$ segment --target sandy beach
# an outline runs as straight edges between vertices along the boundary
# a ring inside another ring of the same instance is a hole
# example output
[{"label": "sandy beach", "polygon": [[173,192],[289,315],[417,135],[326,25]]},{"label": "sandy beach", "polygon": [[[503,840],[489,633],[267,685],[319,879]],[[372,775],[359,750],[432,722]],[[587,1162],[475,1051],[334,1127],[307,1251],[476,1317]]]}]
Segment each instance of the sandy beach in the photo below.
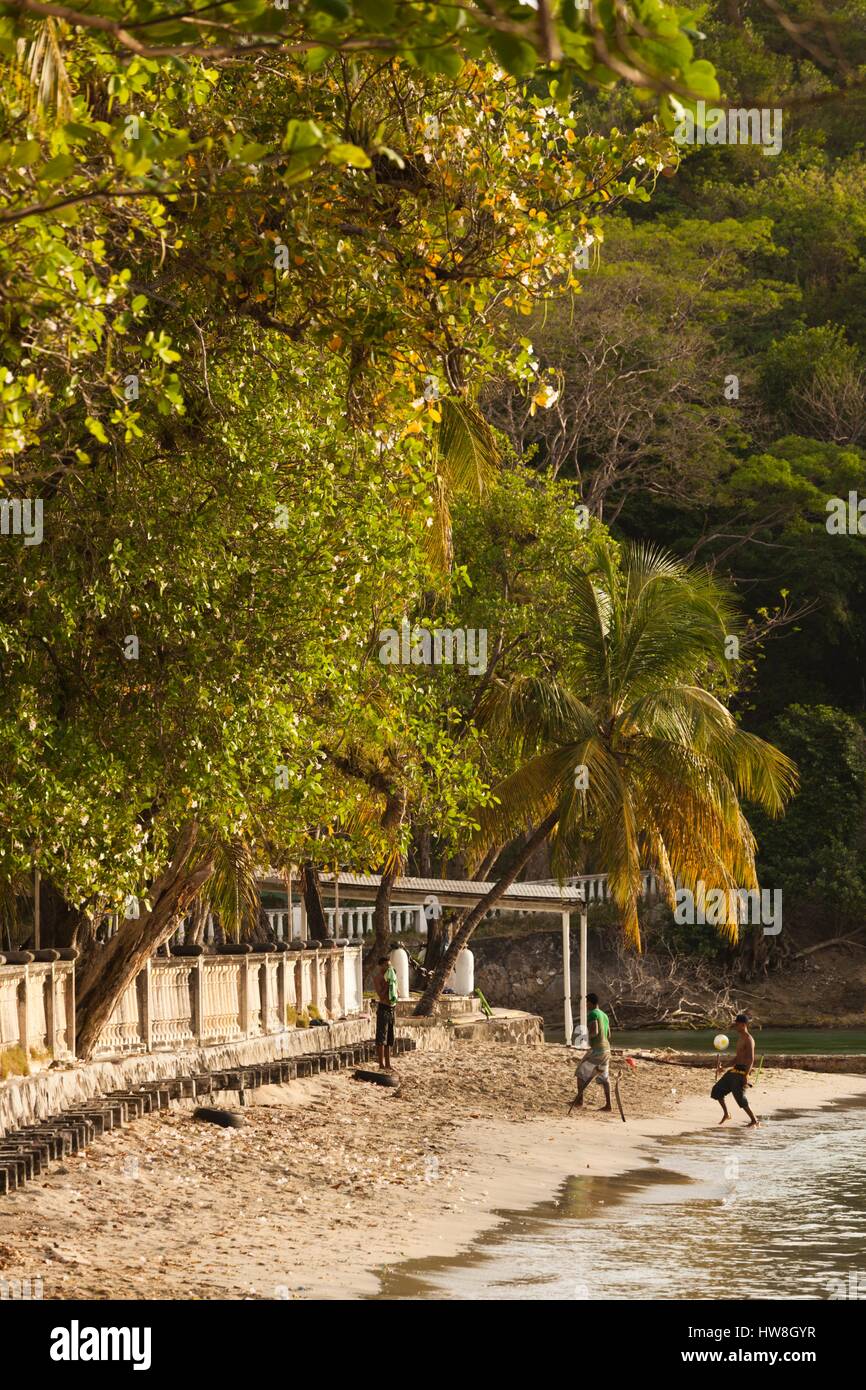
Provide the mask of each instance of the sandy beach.
[{"label": "sandy beach", "polygon": [[[710,1071],[641,1061],[622,1080],[627,1123],[599,1111],[601,1092],[592,1087],[587,1110],[564,1117],[573,1091],[574,1054],[563,1047],[458,1044],[448,1052],[411,1054],[399,1060],[400,1093],[337,1073],[262,1090],[244,1112],[245,1127],[231,1131],[195,1121],[187,1108],[151,1115],[104,1137],[18,1192],[0,1200],[0,1278],[41,1280],[45,1299],[332,1299],[370,1296],[378,1290],[377,1270],[409,1259],[455,1254],[499,1219],[496,1213],[552,1197],[565,1177],[577,1174],[611,1175],[647,1164],[654,1138],[715,1126],[720,1111],[708,1097]],[[818,1109],[834,1100],[866,1094],[866,1077],[765,1070],[749,1097],[759,1116],[787,1108]],[[733,1105],[731,1124],[750,1142],[740,1113]]]}]

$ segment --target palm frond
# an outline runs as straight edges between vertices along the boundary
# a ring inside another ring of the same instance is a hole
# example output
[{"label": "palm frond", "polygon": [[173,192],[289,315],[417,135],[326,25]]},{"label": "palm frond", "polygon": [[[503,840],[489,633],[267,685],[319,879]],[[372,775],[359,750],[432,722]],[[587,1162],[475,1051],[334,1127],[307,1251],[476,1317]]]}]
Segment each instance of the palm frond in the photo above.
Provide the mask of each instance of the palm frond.
[{"label": "palm frond", "polygon": [[464,397],[450,396],[440,400],[441,421],[439,425],[436,450],[438,466],[449,495],[460,493],[481,500],[494,484],[500,465],[500,453],[493,430],[476,406]]},{"label": "palm frond", "polygon": [[60,41],[60,26],[56,19],[49,17],[40,22],[36,38],[17,40],[17,57],[20,68],[25,71],[29,80],[29,110],[41,116],[49,114],[64,122],[72,116],[72,86],[67,72]]},{"label": "palm frond", "polygon": [[213,855],[214,869],[201,891],[218,917],[226,935],[239,940],[252,933],[259,923],[260,902],[256,862],[248,843],[236,837],[228,840],[218,839],[203,848],[203,857]]},{"label": "palm frond", "polygon": [[527,674],[519,676],[508,683],[492,682],[479,701],[475,721],[503,746],[515,751],[536,750],[562,740],[573,740],[581,735],[590,739],[597,730],[592,712],[563,684],[550,678]]}]

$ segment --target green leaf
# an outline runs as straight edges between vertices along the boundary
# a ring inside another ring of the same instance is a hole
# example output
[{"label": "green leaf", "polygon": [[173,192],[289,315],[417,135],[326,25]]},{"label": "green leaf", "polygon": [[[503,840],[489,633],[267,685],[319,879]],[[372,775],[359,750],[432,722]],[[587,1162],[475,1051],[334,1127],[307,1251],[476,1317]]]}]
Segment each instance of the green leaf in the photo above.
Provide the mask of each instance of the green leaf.
[{"label": "green leaf", "polygon": [[68,177],[76,167],[76,161],[73,156],[66,154],[59,154],[49,161],[38,170],[37,177],[42,181],[53,183],[59,182]]},{"label": "green leaf", "polygon": [[393,22],[396,12],[395,0],[355,0],[354,9],[363,17],[370,27],[381,30],[385,30]]},{"label": "green leaf", "polygon": [[512,35],[493,33],[490,40],[491,45],[501,65],[514,76],[525,76],[533,71],[538,61],[536,50],[527,42]]},{"label": "green leaf", "polygon": [[311,9],[322,11],[337,19],[342,20],[348,19],[350,14],[350,9],[345,0],[312,0]]},{"label": "green leaf", "polygon": [[109,444],[109,439],[101,422],[94,417],[88,416],[85,420],[85,426],[89,431],[100,443]]},{"label": "green leaf", "polygon": [[365,151],[358,146],[347,142],[341,142],[329,148],[327,156],[330,162],[340,165],[345,165],[356,168],[370,168],[371,160]]}]

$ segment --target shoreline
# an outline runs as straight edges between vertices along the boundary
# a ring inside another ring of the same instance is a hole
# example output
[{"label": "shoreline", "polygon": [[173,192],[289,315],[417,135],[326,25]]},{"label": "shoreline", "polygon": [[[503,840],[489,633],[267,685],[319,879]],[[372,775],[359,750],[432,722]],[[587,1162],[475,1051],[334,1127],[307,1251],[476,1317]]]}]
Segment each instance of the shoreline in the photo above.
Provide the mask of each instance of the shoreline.
[{"label": "shoreline", "polygon": [[[487,1140],[473,1139],[472,1146],[478,1170],[468,1181],[483,1199],[476,1222],[456,1235],[433,1219],[416,1230],[413,1253],[399,1262],[385,1261],[384,1265],[412,1263],[431,1258],[453,1259],[465,1253],[475,1240],[536,1206],[554,1199],[567,1179],[581,1176],[618,1177],[658,1166],[657,1140],[677,1138],[711,1129],[741,1130],[745,1138],[752,1128],[739,1119],[736,1105],[729,1103],[732,1119],[723,1127],[717,1122],[709,1096],[690,1096],[683,1100],[676,1114],[622,1123],[618,1115],[597,1117],[605,1125],[615,1119],[620,1131],[612,1144],[609,1133],[600,1129],[581,1133],[576,1150],[571,1120],[527,1121],[495,1125]],[[771,1118],[783,1111],[816,1112],[837,1103],[866,1097],[866,1076],[824,1075],[816,1085],[814,1073],[788,1074],[760,1083],[761,1101],[750,1097],[753,1106],[761,1105],[761,1115]],[[332,1294],[336,1297],[364,1297],[359,1281],[356,1287]],[[507,1167],[496,1167],[506,1158]]]},{"label": "shoreline", "polygon": [[[575,1054],[563,1047],[457,1044],[446,1052],[410,1054],[399,1062],[400,1094],[335,1073],[260,1091],[242,1129],[223,1129],[194,1121],[189,1109],[145,1116],[123,1131],[109,1133],[19,1192],[0,1200],[0,1278],[41,1279],[45,1298],[365,1300],[380,1292],[379,1271],[432,1257],[454,1257],[513,1213],[551,1199],[572,1175],[614,1176],[653,1163],[655,1140],[718,1127],[705,1071],[640,1061],[622,1084],[627,1123],[593,1108],[563,1116],[572,1095]],[[749,1099],[760,1117],[786,1109],[809,1110],[866,1095],[866,1077],[766,1069]],[[728,1126],[749,1141],[734,1105]]]}]

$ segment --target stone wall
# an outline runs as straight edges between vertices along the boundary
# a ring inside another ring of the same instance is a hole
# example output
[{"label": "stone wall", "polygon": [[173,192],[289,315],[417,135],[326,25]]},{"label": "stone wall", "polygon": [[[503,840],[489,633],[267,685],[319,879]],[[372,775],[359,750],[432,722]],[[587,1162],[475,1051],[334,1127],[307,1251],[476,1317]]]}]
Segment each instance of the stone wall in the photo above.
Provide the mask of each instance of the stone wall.
[{"label": "stone wall", "polygon": [[207,1046],[147,1053],[52,1068],[31,1076],[11,1077],[0,1085],[0,1135],[64,1111],[77,1103],[154,1080],[253,1065],[280,1058],[310,1055],[366,1041],[372,1036],[373,1024],[368,1014],[358,1018],[307,1029],[292,1028],[273,1035]]},{"label": "stone wall", "polygon": [[[560,930],[472,939],[471,946],[475,959],[475,981],[487,998],[503,1008],[521,1010],[543,1015],[547,1024],[559,1025],[562,1021],[563,1002],[562,941]],[[571,972],[573,993],[576,999],[579,977],[579,933],[575,922],[572,931]],[[597,945],[594,933],[590,931],[590,960],[596,959]]]}]

